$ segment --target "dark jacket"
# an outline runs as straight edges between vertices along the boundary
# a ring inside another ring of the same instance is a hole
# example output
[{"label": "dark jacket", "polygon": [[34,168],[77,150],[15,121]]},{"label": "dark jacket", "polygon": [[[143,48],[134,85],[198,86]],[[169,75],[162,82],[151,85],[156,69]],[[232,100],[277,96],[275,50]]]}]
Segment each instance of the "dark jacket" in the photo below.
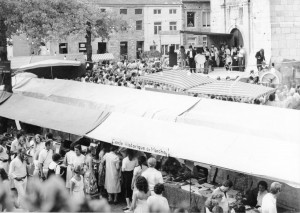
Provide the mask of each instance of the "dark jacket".
[{"label": "dark jacket", "polygon": [[265,57],[264,54],[263,54],[259,51],[258,51],[255,56],[257,60],[257,64],[260,64],[258,65],[262,64],[263,61],[265,61]]},{"label": "dark jacket", "polygon": [[[195,58],[196,52],[195,50],[192,50],[193,60]],[[190,59],[190,49],[187,53],[187,58]]]}]

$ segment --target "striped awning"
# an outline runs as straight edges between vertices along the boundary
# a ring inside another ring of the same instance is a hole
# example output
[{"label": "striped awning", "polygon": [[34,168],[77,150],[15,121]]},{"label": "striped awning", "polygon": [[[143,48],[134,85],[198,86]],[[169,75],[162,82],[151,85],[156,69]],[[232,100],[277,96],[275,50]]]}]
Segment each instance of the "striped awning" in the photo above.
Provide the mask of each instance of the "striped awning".
[{"label": "striped awning", "polygon": [[209,84],[199,86],[188,90],[189,93],[199,94],[210,95],[214,95],[231,97],[246,98],[254,99],[266,95],[270,94],[276,90],[276,89],[268,87],[253,84],[236,81],[216,81],[216,82]]},{"label": "striped awning", "polygon": [[144,82],[157,83],[170,86],[176,89],[187,90],[187,89],[201,85],[207,84],[211,83],[216,81],[215,80],[208,77],[202,76],[192,73],[188,71],[178,70],[167,70],[169,71],[165,71],[157,73],[147,75],[138,77],[136,79]]},{"label": "striped awning", "polygon": [[[105,53],[103,54],[94,54],[92,55],[92,59],[94,62],[105,61],[113,60],[115,59],[112,53]],[[86,58],[87,58],[86,54],[85,57]]]}]

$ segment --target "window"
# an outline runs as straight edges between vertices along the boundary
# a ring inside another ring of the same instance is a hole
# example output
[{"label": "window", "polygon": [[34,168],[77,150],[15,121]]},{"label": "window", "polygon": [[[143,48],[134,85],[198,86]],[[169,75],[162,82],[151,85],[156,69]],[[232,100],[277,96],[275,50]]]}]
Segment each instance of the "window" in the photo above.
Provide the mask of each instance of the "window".
[{"label": "window", "polygon": [[202,23],[203,27],[210,27],[210,12],[205,12],[205,10],[202,14]]},{"label": "window", "polygon": [[155,22],[154,25],[154,34],[159,34],[159,31],[163,30],[162,29],[161,22]]},{"label": "window", "polygon": [[86,53],[87,51],[86,46],[86,42],[79,42],[79,52],[82,53],[80,52]]},{"label": "window", "polygon": [[196,44],[196,37],[188,37],[187,41],[188,39],[188,45],[190,45],[195,46]]},{"label": "window", "polygon": [[127,9],[120,9],[120,14],[127,14]]},{"label": "window", "polygon": [[150,48],[150,50],[156,50],[156,45],[151,45]]},{"label": "window", "polygon": [[170,31],[176,31],[177,29],[177,23],[175,22],[170,22]]},{"label": "window", "polygon": [[194,27],[195,25],[195,12],[187,12],[187,27]]},{"label": "window", "polygon": [[169,12],[169,14],[176,14],[177,10],[176,12],[176,9],[170,9]]},{"label": "window", "polygon": [[101,7],[101,12],[106,12],[106,9],[102,8]]},{"label": "window", "polygon": [[59,46],[59,54],[68,54],[68,44],[66,43],[60,43]]},{"label": "window", "polygon": [[243,7],[240,7],[239,10],[239,21],[240,23],[238,24],[242,25],[243,23]]},{"label": "window", "polygon": [[207,47],[207,36],[203,36],[203,47]]},{"label": "window", "polygon": [[168,55],[169,53],[168,49],[169,51],[169,45],[161,45],[161,51],[162,55]]},{"label": "window", "polygon": [[140,20],[138,21],[136,21],[136,30],[142,30],[142,21]]},{"label": "window", "polygon": [[142,14],[142,9],[135,9],[135,14]]},{"label": "window", "polygon": [[161,9],[154,9],[154,14],[161,14]]}]

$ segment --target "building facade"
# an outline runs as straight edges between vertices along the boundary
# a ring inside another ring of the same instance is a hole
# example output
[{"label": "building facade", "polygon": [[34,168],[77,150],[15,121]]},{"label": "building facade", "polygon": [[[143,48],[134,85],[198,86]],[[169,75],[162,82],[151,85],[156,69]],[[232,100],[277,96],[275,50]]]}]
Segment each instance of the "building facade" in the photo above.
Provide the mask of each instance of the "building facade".
[{"label": "building facade", "polygon": [[169,4],[152,4],[149,0],[149,5],[145,5],[144,28],[145,28],[144,32],[145,42],[145,50],[148,51],[152,49],[158,50],[160,52],[164,55],[167,55],[169,52],[170,46],[174,46],[175,50],[179,50],[181,42],[180,37],[180,32],[182,24],[182,5],[180,1],[170,1]]},{"label": "building facade", "polygon": [[232,41],[232,45],[243,44],[247,53],[246,60],[249,67],[255,66],[256,62],[255,55],[260,49],[264,49],[267,63],[272,62],[278,63],[284,59],[291,59],[300,60],[300,14],[297,12],[300,8],[300,1],[294,0],[262,0],[258,1],[254,0],[211,0],[211,31],[218,33],[231,33],[238,37],[237,41]]},{"label": "building facade", "polygon": [[[210,0],[182,0],[183,5],[182,8],[183,9],[182,16],[182,30],[185,31],[206,32],[210,32],[211,21]],[[203,35],[182,34],[181,37],[182,43],[187,49],[189,45],[191,45],[197,47],[207,46],[208,45],[207,36]]]}]

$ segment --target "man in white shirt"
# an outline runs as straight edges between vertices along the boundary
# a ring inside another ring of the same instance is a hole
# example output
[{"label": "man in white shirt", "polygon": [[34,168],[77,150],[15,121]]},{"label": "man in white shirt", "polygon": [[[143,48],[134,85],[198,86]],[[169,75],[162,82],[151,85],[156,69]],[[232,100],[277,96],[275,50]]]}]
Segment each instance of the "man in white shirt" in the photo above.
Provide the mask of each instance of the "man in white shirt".
[{"label": "man in white shirt", "polygon": [[279,195],[280,194],[282,185],[281,184],[277,182],[273,182],[270,187],[270,192],[265,195],[262,200],[261,212],[264,213],[277,213],[277,209],[276,204],[277,198]]},{"label": "man in white shirt", "polygon": [[9,175],[11,179],[13,179],[16,190],[17,188],[19,202],[22,208],[26,207],[25,206],[25,201],[27,182],[27,160],[25,156],[26,154],[26,150],[23,148],[18,148],[17,151],[17,157],[12,160],[10,164],[9,171]]},{"label": "man in white shirt", "polygon": [[142,174],[142,176],[146,178],[148,182],[149,186],[149,190],[151,191],[151,194],[154,194],[154,186],[158,183],[163,183],[163,178],[161,172],[155,169],[156,163],[156,159],[151,157],[151,158],[148,159],[148,166],[149,168],[145,170]]},{"label": "man in white shirt", "polygon": [[244,71],[245,65],[245,59],[244,61],[245,54],[245,50],[243,49],[243,45],[240,45],[238,55],[238,61],[239,71]]},{"label": "man in white shirt", "polygon": [[53,151],[51,148],[52,146],[52,140],[47,140],[45,144],[45,149],[41,150],[40,154],[39,152],[39,157],[38,159],[40,171],[42,171],[41,173],[41,177],[42,179],[46,179],[48,175],[49,165],[52,161]]}]

